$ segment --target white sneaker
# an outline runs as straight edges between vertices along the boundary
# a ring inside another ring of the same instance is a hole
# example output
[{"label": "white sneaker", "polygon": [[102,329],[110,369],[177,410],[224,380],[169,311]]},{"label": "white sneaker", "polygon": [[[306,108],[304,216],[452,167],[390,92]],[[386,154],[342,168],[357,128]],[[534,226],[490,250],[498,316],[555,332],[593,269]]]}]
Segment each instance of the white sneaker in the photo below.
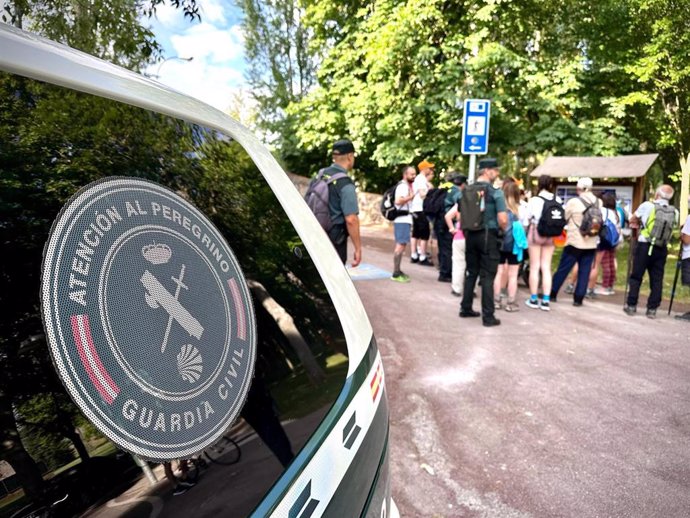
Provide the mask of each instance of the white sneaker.
[{"label": "white sneaker", "polygon": [[540,307],[540,302],[538,298],[536,301],[534,301],[530,298],[528,298],[525,302],[526,306],[527,306],[533,309],[539,309]]},{"label": "white sneaker", "polygon": [[594,291],[595,294],[598,295],[608,296],[616,294],[612,287],[610,288],[596,287]]}]

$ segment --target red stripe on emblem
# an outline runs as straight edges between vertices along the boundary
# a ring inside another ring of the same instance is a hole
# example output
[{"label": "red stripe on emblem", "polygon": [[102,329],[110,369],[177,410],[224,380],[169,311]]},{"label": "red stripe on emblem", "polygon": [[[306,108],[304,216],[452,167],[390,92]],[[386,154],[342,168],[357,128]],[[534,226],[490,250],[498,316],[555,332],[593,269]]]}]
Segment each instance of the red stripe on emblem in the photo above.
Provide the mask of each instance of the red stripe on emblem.
[{"label": "red stripe on emblem", "polygon": [[94,386],[108,404],[112,404],[115,398],[119,393],[119,388],[112,379],[105,369],[95,348],[91,333],[88,315],[73,315],[71,318],[71,324],[74,338],[81,361],[88,375]]},{"label": "red stripe on emblem", "polygon": [[228,279],[228,285],[234,302],[237,319],[237,333],[239,339],[246,340],[246,322],[242,300],[239,288],[235,279]]}]

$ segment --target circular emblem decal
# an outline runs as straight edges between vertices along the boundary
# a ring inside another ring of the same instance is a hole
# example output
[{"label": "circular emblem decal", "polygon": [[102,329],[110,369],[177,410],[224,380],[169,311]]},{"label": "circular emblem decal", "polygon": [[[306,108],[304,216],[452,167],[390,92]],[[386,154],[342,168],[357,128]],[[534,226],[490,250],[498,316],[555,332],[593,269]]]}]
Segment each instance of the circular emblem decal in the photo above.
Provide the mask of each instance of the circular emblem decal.
[{"label": "circular emblem decal", "polygon": [[235,420],[246,398],[253,373],[256,351],[256,326],[250,294],[236,258],[221,234],[198,209],[167,188],[144,180],[118,177],[105,179],[84,187],[67,203],[54,223],[44,254],[41,292],[43,317],[51,353],[59,375],[76,404],[99,429],[121,448],[153,461],[188,457],[211,445]]}]

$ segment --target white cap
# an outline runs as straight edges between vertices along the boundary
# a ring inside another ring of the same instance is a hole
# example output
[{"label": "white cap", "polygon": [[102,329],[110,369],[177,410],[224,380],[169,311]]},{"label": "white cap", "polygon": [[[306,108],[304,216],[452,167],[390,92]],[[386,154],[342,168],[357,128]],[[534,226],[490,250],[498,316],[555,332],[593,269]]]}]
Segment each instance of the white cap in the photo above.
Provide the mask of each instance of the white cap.
[{"label": "white cap", "polygon": [[577,184],[577,188],[581,189],[586,191],[591,189],[593,185],[593,182],[591,178],[587,177],[582,177],[578,180]]}]

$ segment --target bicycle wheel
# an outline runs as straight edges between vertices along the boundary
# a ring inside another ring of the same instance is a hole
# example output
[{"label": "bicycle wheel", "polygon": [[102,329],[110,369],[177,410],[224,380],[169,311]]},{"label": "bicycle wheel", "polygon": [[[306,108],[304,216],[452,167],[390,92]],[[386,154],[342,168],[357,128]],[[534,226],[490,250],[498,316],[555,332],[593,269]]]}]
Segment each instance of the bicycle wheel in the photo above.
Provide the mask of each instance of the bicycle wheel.
[{"label": "bicycle wheel", "polygon": [[229,465],[237,463],[240,459],[241,455],[241,450],[239,444],[232,439],[226,436],[222,436],[220,440],[208,448],[204,452],[205,456],[212,462],[223,465]]}]

